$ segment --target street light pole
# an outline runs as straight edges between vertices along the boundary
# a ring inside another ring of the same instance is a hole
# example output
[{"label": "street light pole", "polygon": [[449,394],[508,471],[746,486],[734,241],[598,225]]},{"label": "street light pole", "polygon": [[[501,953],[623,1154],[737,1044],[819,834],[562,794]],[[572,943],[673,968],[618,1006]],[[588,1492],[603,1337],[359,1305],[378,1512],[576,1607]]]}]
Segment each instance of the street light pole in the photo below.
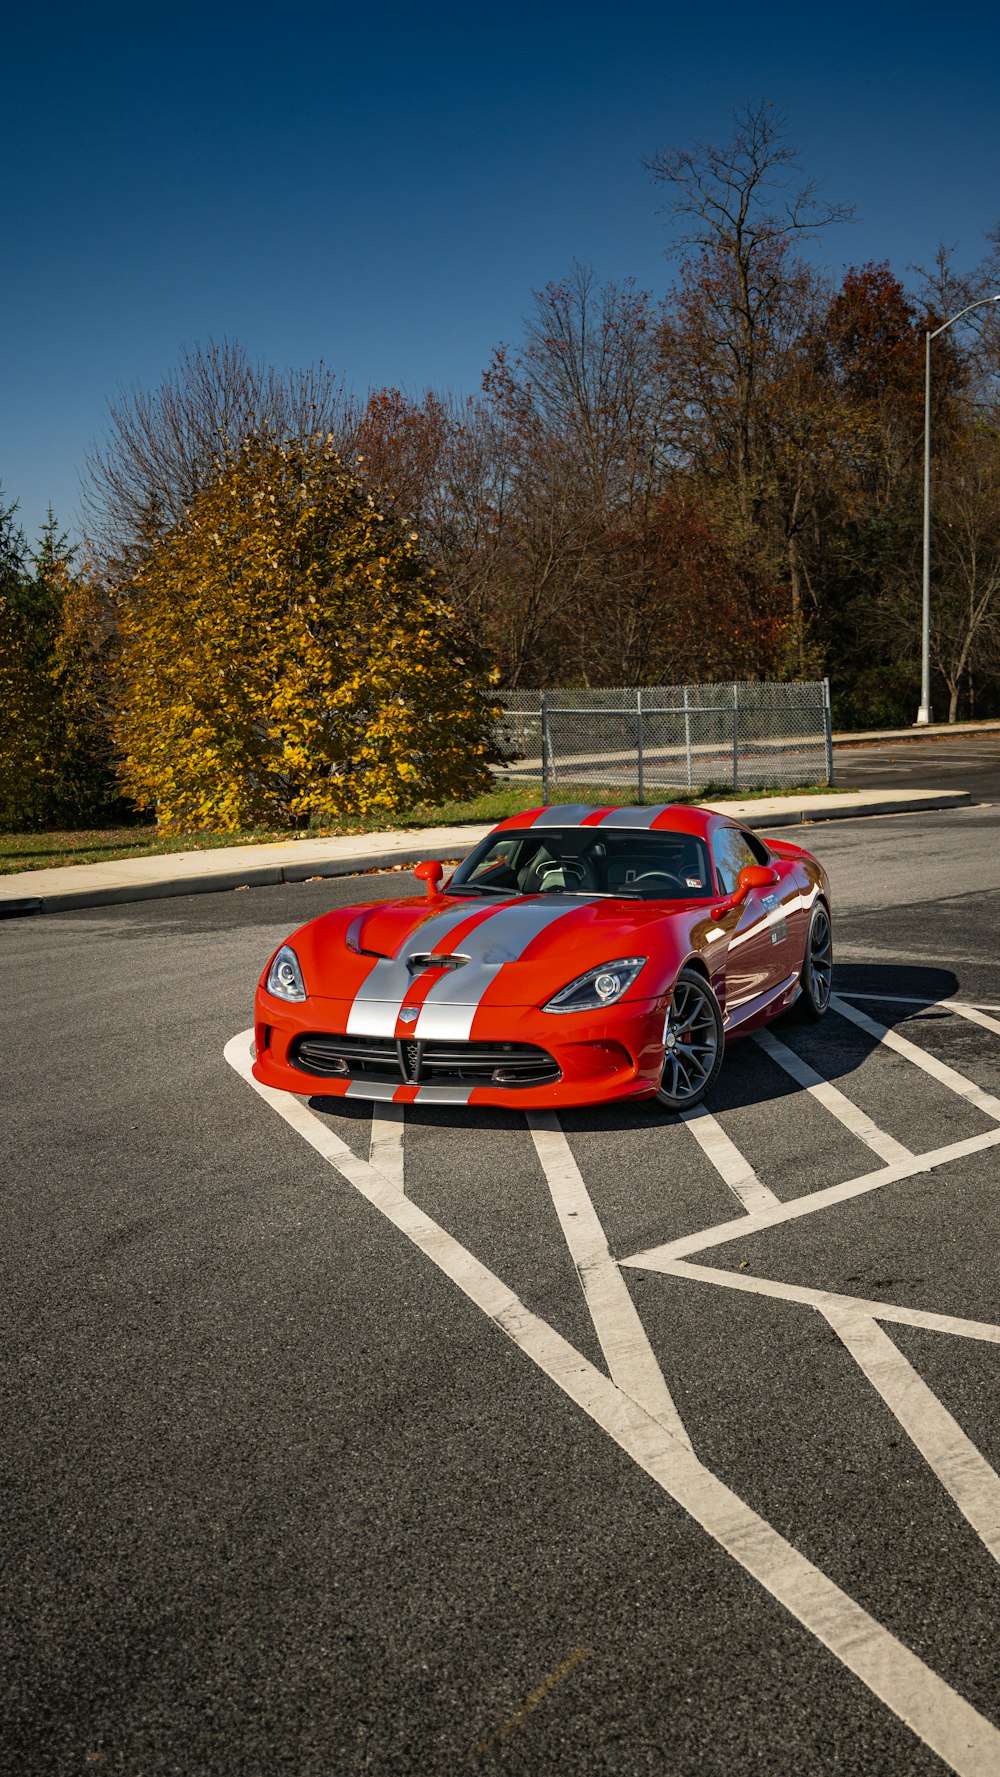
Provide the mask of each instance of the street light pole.
[{"label": "street light pole", "polygon": [[929,724],[932,719],[930,699],[930,545],[931,433],[931,348],[932,332],[925,331],[925,389],[923,511],[921,666],[921,700],[916,719],[917,725]]},{"label": "street light pole", "polygon": [[971,303],[932,331],[925,331],[925,398],[924,433],[922,602],[921,701],[916,720],[917,725],[929,724],[932,719],[930,696],[930,549],[931,535],[930,512],[931,475],[931,341],[973,310],[1000,301],[999,294]]}]

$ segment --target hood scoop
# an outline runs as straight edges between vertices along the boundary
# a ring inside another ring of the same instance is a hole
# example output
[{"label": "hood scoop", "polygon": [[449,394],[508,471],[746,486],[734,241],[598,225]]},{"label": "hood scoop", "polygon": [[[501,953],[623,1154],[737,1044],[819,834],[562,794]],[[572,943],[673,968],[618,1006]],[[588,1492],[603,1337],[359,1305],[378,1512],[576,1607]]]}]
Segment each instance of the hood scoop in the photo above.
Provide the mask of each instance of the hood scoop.
[{"label": "hood scoop", "polygon": [[453,954],[413,953],[406,958],[406,966],[410,973],[414,975],[429,970],[454,970],[463,966],[471,960],[469,956],[458,953]]}]

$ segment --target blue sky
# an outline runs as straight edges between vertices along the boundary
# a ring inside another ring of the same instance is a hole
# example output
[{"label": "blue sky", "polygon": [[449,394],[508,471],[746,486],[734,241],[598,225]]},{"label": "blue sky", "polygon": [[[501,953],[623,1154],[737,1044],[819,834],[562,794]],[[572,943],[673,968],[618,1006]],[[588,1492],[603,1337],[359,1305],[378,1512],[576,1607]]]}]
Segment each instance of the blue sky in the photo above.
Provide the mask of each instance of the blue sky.
[{"label": "blue sky", "polygon": [[857,204],[859,221],[827,234],[821,251],[830,268],[888,257],[897,269],[931,261],[939,240],[955,245],[960,268],[982,257],[984,232],[1000,220],[1000,124],[996,94],[1000,25],[995,9],[973,6],[951,15],[918,7],[524,5],[503,8],[338,4],[321,6],[24,9],[7,17],[0,156],[4,171],[0,274],[0,483],[34,533],[50,500],[66,524],[76,517],[79,472],[116,388],[160,382],[183,346],[228,334],[282,367],[325,360],[362,393],[370,386],[474,388],[495,343],[516,339],[533,290],[578,261],[661,292],[670,277],[658,196],[640,162],[660,146],[727,138],[731,112],[755,95],[782,105],[805,167],[824,178],[829,197]]}]

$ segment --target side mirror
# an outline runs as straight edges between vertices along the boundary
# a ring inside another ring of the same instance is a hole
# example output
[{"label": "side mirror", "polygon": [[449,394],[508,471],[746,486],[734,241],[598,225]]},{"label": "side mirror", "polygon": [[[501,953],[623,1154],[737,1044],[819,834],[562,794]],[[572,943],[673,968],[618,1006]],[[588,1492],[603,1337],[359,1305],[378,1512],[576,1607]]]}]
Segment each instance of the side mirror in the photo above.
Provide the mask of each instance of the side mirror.
[{"label": "side mirror", "polygon": [[425,883],[428,897],[433,900],[439,898],[439,886],[443,873],[443,866],[440,860],[433,859],[418,862],[414,868],[414,875],[417,880]]},{"label": "side mirror", "polygon": [[777,873],[770,866],[750,865],[743,868],[739,873],[737,889],[737,902],[743,902],[752,890],[766,889],[777,885],[780,880]]},{"label": "side mirror", "polygon": [[713,917],[717,918],[741,905],[752,891],[776,886],[780,880],[778,873],[768,866],[756,865],[743,866],[739,874],[736,890],[713,910]]}]

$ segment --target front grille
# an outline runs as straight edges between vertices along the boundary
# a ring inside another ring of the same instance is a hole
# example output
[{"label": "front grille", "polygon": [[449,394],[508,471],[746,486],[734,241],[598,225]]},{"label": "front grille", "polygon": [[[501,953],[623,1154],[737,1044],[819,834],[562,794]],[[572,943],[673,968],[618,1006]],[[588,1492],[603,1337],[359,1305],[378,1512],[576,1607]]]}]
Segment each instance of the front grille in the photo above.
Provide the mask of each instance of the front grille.
[{"label": "front grille", "polygon": [[[295,1038],[288,1055],[293,1066],[314,1076],[402,1084],[497,1085],[513,1089],[556,1083],[561,1076],[558,1064],[546,1050],[526,1043],[442,1042],[311,1033]],[[498,1071],[506,1078],[494,1079]]]},{"label": "front grille", "polygon": [[314,1075],[334,1077],[400,1082],[399,1045],[391,1038],[354,1037],[329,1035],[325,1033],[311,1033],[295,1038],[289,1052],[289,1059],[292,1065]]},{"label": "front grille", "polygon": [[[529,1044],[457,1043],[426,1043],[421,1044],[421,1078],[441,1083],[498,1084],[513,1087],[533,1086],[552,1083],[560,1079],[560,1070],[554,1058],[541,1048]],[[493,1075],[498,1070],[512,1077],[494,1083]]]}]

